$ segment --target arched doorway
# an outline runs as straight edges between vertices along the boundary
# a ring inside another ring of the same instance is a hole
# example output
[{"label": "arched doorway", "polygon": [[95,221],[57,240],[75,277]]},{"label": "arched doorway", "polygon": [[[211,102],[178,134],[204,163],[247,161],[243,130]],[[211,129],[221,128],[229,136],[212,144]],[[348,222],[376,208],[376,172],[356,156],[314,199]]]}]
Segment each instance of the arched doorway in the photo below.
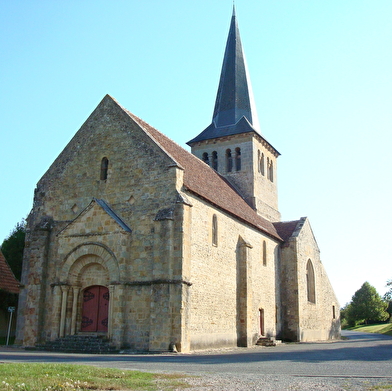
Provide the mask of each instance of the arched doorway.
[{"label": "arched doorway", "polygon": [[109,292],[108,287],[97,285],[86,288],[83,292],[82,317],[81,328],[81,332],[108,332],[108,319],[109,297]]},{"label": "arched doorway", "polygon": [[259,311],[259,317],[260,331],[260,335],[264,336],[264,309],[260,308]]}]

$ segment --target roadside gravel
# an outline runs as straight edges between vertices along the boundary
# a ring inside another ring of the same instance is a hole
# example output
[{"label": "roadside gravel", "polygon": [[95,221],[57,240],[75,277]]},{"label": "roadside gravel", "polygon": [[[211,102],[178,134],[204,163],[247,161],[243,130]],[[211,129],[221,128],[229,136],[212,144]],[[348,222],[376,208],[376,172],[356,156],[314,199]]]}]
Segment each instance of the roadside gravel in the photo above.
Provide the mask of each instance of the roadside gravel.
[{"label": "roadside gravel", "polygon": [[[351,391],[374,390],[374,386],[381,387],[376,390],[381,390],[386,389],[390,390],[392,386],[389,379],[375,378],[364,378],[342,377],[337,378],[325,377],[308,377],[281,375],[264,375],[260,376],[245,374],[247,375],[217,374],[204,374],[199,377],[190,377],[183,380],[190,385],[190,390],[195,391],[234,391],[243,390],[252,391],[256,390],[269,391]],[[175,390],[177,391],[184,390],[184,388]]]}]

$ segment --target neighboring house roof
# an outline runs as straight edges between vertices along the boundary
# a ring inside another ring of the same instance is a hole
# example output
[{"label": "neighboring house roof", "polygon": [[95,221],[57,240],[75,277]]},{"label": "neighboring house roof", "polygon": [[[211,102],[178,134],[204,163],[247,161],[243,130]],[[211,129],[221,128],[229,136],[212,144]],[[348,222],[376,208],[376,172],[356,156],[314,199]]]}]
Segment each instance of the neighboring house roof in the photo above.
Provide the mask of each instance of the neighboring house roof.
[{"label": "neighboring house roof", "polygon": [[3,290],[7,292],[12,293],[18,294],[19,292],[19,283],[17,279],[15,277],[2,252],[0,250],[0,290]]},{"label": "neighboring house roof", "polygon": [[[189,191],[194,193],[223,210],[253,226],[263,231],[269,235],[281,241],[281,239],[274,226],[271,222],[258,215],[222,176],[213,169],[198,158],[183,148],[151,126],[125,109],[122,108],[154,141],[184,169],[184,187]],[[112,99],[118,104],[114,99],[110,97]]]}]

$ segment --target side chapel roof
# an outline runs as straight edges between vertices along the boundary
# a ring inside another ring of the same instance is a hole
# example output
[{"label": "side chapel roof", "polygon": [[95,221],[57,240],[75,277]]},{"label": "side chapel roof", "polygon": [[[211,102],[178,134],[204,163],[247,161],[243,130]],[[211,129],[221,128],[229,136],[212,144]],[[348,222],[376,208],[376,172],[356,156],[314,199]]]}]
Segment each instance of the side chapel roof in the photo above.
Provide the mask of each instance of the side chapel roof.
[{"label": "side chapel roof", "polygon": [[18,294],[19,292],[19,283],[17,279],[15,277],[2,252],[0,250],[0,290],[6,291],[6,292]]},{"label": "side chapel roof", "polygon": [[286,242],[287,241],[291,238],[301,220],[293,220],[295,221],[281,222],[277,222],[273,223],[273,224],[281,238]]},{"label": "side chapel roof", "polygon": [[183,148],[151,126],[119,105],[114,99],[107,95],[111,99],[117,104],[169,155],[175,160],[180,167],[184,169],[184,177],[183,181],[185,189],[194,193],[223,210],[257,228],[263,231],[269,235],[281,241],[281,239],[274,226],[271,222],[258,215],[245,201],[230,184],[227,180],[213,169],[198,158]]}]

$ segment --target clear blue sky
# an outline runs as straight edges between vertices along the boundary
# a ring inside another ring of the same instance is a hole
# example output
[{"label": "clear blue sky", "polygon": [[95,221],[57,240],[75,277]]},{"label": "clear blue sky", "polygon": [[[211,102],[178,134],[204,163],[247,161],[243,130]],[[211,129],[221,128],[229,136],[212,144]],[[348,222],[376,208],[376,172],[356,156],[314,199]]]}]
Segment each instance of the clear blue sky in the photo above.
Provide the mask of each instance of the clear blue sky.
[{"label": "clear blue sky", "polygon": [[[384,294],[386,280],[392,278],[391,138],[392,52],[392,0],[276,0],[272,1],[236,0],[236,11],[263,134],[282,154],[278,163],[279,202],[283,221],[309,216],[321,251],[321,257],[341,304],[345,304],[365,280],[375,286],[380,294]],[[12,229],[31,209],[35,184],[103,97],[108,92],[122,105],[183,146],[210,123],[232,9],[232,1],[84,0],[55,1],[51,0],[0,0],[0,122],[2,163],[0,241],[7,237]]]}]

